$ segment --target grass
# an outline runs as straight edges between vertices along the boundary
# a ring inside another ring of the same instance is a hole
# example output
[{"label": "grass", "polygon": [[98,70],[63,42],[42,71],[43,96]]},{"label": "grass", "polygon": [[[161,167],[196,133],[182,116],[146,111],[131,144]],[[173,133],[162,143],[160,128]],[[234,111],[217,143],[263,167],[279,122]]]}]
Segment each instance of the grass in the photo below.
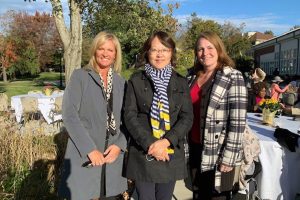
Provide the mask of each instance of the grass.
[{"label": "grass", "polygon": [[14,82],[3,83],[5,82],[0,82],[0,91],[2,91],[8,95],[9,99],[10,99],[11,96],[19,95],[20,94],[25,94],[29,92],[27,91],[36,90],[40,90],[44,87],[32,81],[12,81]]},{"label": "grass", "polygon": [[[7,94],[9,98],[12,96],[23,94],[27,94],[29,92],[27,91],[36,90],[42,90],[44,86],[44,82],[48,82],[61,80],[60,79],[60,73],[56,72],[42,72],[44,73],[40,73],[38,77],[29,79],[27,77],[26,81],[25,79],[12,81],[5,83],[2,81],[0,81],[0,93],[4,93],[3,92]],[[122,76],[127,80],[130,78],[131,74],[135,72],[137,70],[135,69],[126,69],[121,72],[121,76]],[[176,69],[180,74],[185,75],[187,69],[183,68],[176,68]],[[64,77],[63,75],[63,79],[64,81]]]},{"label": "grass", "polygon": [[[58,72],[43,72],[42,74],[41,72],[37,78],[35,78],[35,80],[44,81],[50,81],[59,80],[60,78],[60,73]],[[63,78],[64,81],[64,74],[62,78]]]},{"label": "grass", "polygon": [[60,79],[60,74],[55,72],[42,72],[44,73],[40,73],[38,77],[30,79],[23,80],[19,80],[11,81],[6,83],[2,81],[0,83],[0,92],[3,92],[7,94],[9,98],[12,96],[23,94],[27,94],[29,92],[27,91],[36,90],[42,90],[44,86],[43,82],[46,81],[56,81]]}]

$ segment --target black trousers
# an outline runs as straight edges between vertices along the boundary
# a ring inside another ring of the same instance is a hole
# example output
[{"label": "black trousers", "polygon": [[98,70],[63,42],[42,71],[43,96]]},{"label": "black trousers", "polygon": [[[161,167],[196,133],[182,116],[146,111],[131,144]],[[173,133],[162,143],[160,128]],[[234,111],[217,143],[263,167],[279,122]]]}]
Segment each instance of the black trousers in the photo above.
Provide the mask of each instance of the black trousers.
[{"label": "black trousers", "polygon": [[153,183],[137,181],[135,182],[136,190],[138,195],[138,199],[141,200],[171,200],[172,198],[173,193],[175,185],[175,181],[171,181],[168,183]]},{"label": "black trousers", "polygon": [[[215,170],[205,171],[207,172],[201,172],[200,167],[201,165],[202,145],[198,144],[190,144],[190,154],[189,158],[190,170],[194,172],[192,174],[193,194],[193,200],[230,200],[231,196],[231,193],[232,185],[228,185],[229,190],[224,192],[218,193],[215,189]],[[224,173],[222,173],[222,182],[227,180],[225,179],[232,179],[232,183],[233,181],[234,173],[233,169],[232,172]],[[223,184],[222,184],[221,184],[223,188],[227,186]]]}]

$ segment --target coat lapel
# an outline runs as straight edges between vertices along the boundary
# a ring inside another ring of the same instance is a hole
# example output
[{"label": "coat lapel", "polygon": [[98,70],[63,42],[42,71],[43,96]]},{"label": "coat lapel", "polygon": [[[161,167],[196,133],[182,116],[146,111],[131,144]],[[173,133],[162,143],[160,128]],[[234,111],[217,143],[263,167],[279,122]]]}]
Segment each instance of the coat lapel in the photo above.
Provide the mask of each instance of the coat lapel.
[{"label": "coat lapel", "polygon": [[124,92],[120,91],[121,86],[120,88],[120,79],[118,75],[114,72],[113,75],[113,92],[112,90],[113,94],[113,111],[114,111],[118,110],[118,106],[117,108],[119,101],[120,103],[120,98],[123,98],[119,96]]},{"label": "coat lapel", "polygon": [[142,74],[141,72],[141,78],[144,85],[142,86],[143,88],[143,92],[145,99],[144,97],[147,106],[150,108],[152,104],[153,96],[154,92],[155,88],[154,90],[154,85],[152,81],[150,75],[149,77],[145,71],[144,69]]},{"label": "coat lapel", "polygon": [[175,76],[176,76],[175,72],[173,69],[172,73],[169,83],[167,90],[167,92],[169,103],[169,113],[171,113],[175,106],[175,103],[173,97],[173,93],[177,91],[178,89]]},{"label": "coat lapel", "polygon": [[100,82],[100,78],[99,74],[98,74],[94,71],[93,70],[89,70],[88,73],[90,76],[99,87],[101,87]]},{"label": "coat lapel", "polygon": [[229,87],[231,80],[230,74],[232,70],[232,68],[228,67],[224,67],[224,69],[222,70],[218,70],[216,74],[214,82],[211,93],[209,104],[207,111],[207,119],[210,119],[217,106],[218,106],[221,99],[225,97],[224,96]]}]

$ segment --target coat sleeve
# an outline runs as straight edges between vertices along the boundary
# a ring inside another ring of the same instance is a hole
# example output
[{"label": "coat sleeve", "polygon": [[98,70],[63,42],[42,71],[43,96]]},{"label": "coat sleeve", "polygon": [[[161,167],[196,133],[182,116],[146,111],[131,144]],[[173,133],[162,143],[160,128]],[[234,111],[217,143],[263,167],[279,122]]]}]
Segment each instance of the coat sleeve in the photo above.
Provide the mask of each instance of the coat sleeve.
[{"label": "coat sleeve", "polygon": [[182,104],[181,109],[179,112],[178,117],[176,122],[171,128],[171,130],[166,133],[164,137],[165,138],[169,140],[173,146],[176,146],[180,140],[182,140],[187,134],[190,130],[192,126],[193,120],[193,110],[191,98],[189,92],[190,91],[187,82],[181,84],[184,85],[183,92],[184,90],[183,96],[183,100]]},{"label": "coat sleeve", "polygon": [[79,116],[79,112],[81,101],[83,97],[83,84],[80,78],[80,71],[74,71],[71,77],[67,87],[65,90],[63,98],[62,112],[64,124],[68,132],[69,136],[78,150],[81,156],[82,157],[87,156],[88,152],[89,153],[97,148],[88,131],[83,125],[81,121]]},{"label": "coat sleeve", "polygon": [[285,86],[282,90],[277,83],[276,85],[275,83],[274,87],[275,91],[279,93],[283,93],[287,91],[289,87],[289,85]]},{"label": "coat sleeve", "polygon": [[238,159],[242,145],[242,139],[245,128],[246,120],[247,95],[247,91],[244,82],[243,78],[240,72],[236,72],[231,75],[233,80],[230,88],[229,89],[228,97],[229,109],[229,117],[227,122],[228,126],[227,127],[228,135],[225,146],[221,162],[226,165],[231,166],[235,166],[236,160]]},{"label": "coat sleeve", "polygon": [[124,119],[125,125],[130,135],[138,145],[142,147],[144,151],[148,151],[148,147],[154,142],[158,140],[152,136],[144,127],[140,122],[138,118],[138,109],[136,96],[134,88],[134,84],[131,79],[128,82],[127,88],[125,94],[124,115]]}]

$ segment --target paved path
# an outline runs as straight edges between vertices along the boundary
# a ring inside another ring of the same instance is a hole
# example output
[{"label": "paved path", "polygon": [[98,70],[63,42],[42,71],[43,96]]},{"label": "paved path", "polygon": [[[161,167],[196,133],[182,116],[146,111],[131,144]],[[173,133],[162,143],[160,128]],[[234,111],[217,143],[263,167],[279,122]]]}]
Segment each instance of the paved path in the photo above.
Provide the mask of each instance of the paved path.
[{"label": "paved path", "polygon": [[183,180],[179,181],[177,181],[175,187],[174,194],[173,192],[174,197],[173,195],[173,200],[192,200],[192,192],[186,188]]},{"label": "paved path", "polygon": [[[183,180],[179,181],[177,181],[175,186],[175,190],[174,191],[172,200],[192,200],[192,192],[185,187]],[[137,200],[136,195],[135,193],[131,199],[132,200]]]}]

